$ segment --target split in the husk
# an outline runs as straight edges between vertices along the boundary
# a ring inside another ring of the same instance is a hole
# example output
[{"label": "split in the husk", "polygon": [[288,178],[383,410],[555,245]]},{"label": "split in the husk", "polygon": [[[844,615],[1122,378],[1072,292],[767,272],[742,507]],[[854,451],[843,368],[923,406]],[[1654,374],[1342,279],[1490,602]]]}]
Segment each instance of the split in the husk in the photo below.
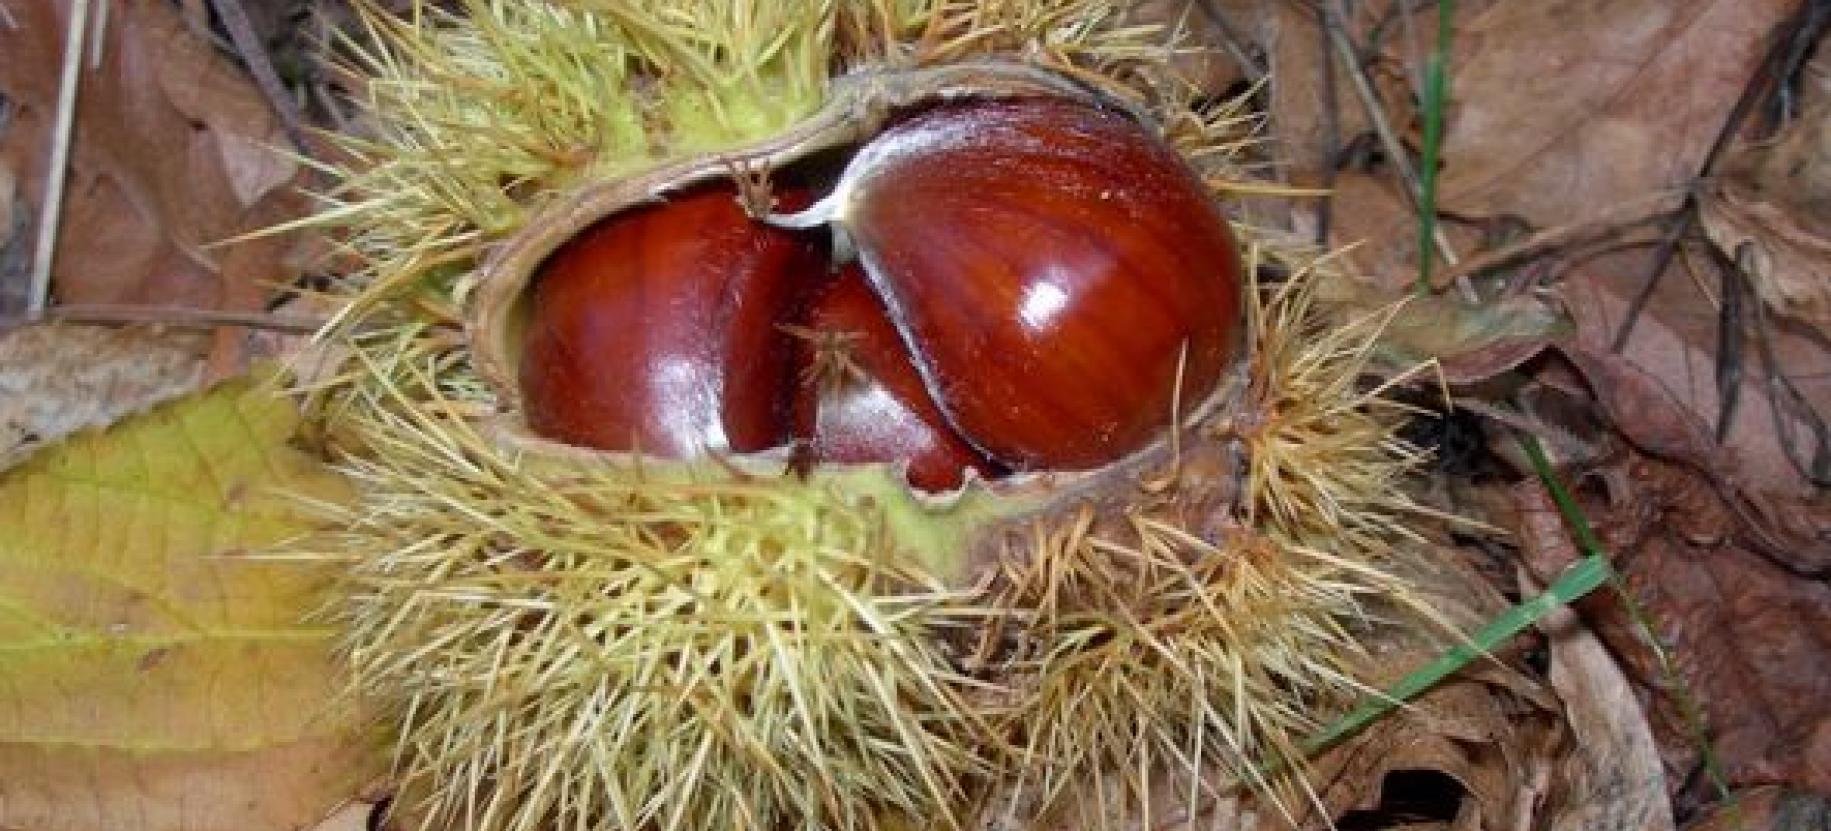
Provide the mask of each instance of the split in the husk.
[{"label": "split in the husk", "polygon": [[[530,432],[518,399],[528,282],[557,249],[596,224],[667,196],[856,149],[889,123],[941,100],[1092,100],[1161,128],[1205,178],[1225,173],[1215,148],[1240,140],[1234,125],[1177,90],[1149,31],[1119,26],[1101,2],[781,4],[703,0],[647,9],[550,3],[467,4],[468,15],[409,24],[371,15],[380,44],[368,52],[377,138],[361,142],[321,223],[341,226],[368,268],[348,281],[349,308],[337,333],[356,351],[350,373],[320,392],[324,425],[366,497],[325,550],[350,562],[342,617],[355,676],[397,716],[401,767],[430,823],[480,829],[971,826],[993,810],[1095,811],[1100,824],[1146,804],[1161,781],[1193,806],[1225,787],[1268,787],[1262,772],[1296,760],[1295,737],[1357,693],[1357,640],[1379,615],[1416,601],[1385,566],[1405,532],[1400,481],[1414,456],[1393,434],[1398,412],[1356,386],[1378,318],[1327,331],[1310,311],[1307,289],[1329,264],[1296,263],[1296,278],[1247,297],[1242,351],[1202,397],[1163,408],[1160,435],[1114,459],[986,481],[988,472],[940,495],[910,488],[896,462],[799,465],[787,447],[686,457],[573,448]],[[1247,229],[1244,273],[1256,273],[1265,249]],[[1025,467],[1021,454],[986,469]]]}]

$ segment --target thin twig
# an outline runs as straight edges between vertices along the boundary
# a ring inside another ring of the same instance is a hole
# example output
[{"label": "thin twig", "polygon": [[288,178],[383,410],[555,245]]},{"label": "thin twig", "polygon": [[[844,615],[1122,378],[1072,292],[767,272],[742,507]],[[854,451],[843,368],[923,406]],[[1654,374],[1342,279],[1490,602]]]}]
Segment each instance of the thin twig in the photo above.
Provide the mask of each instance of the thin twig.
[{"label": "thin twig", "polygon": [[66,37],[52,145],[39,226],[34,265],[28,296],[27,315],[33,318],[41,317],[49,300],[50,280],[62,212],[61,208],[72,141],[83,45],[88,26],[90,0],[73,0],[69,25]]},{"label": "thin twig", "polygon": [[1246,41],[1236,29],[1221,8],[1216,0],[1199,0],[1195,5],[1203,14],[1221,32],[1221,45],[1236,62],[1251,86],[1258,87],[1266,77],[1267,70],[1252,59],[1242,44]]},{"label": "thin twig", "polygon": [[1670,264],[1676,254],[1679,242],[1686,237],[1696,219],[1696,194],[1693,189],[1688,191],[1681,205],[1661,239],[1653,262],[1629,306],[1622,324],[1611,345],[1611,351],[1617,353],[1624,349],[1641,312],[1649,301],[1657,286],[1658,278]]},{"label": "thin twig", "polygon": [[1719,406],[1714,440],[1721,445],[1727,438],[1740,408],[1746,334],[1744,318],[1744,301],[1747,288],[1740,268],[1718,252],[1721,294],[1715,374],[1715,380]]},{"label": "thin twig", "polygon": [[[1323,101],[1322,105],[1324,140],[1324,156],[1321,160],[1322,188],[1328,195],[1333,193],[1337,177],[1337,156],[1341,141],[1340,94],[1337,86],[1335,53],[1330,46],[1331,33],[1325,22],[1320,21],[1316,32],[1322,41],[1320,45]],[[1317,228],[1315,242],[1318,248],[1328,248],[1333,216],[1333,196],[1325,195],[1317,206]]]},{"label": "thin twig", "polygon": [[[1831,21],[1831,3],[1824,0],[1806,0],[1792,17],[1776,26],[1774,31],[1788,33],[1786,37],[1777,37],[1752,74],[1701,162],[1695,182],[1707,181],[1714,173],[1721,158],[1751,113],[1777,90],[1798,70]],[[1661,242],[1652,266],[1646,273],[1611,345],[1611,351],[1618,353],[1624,349],[1641,314],[1652,295],[1659,279],[1674,257],[1678,244],[1697,223],[1698,187],[1688,188],[1678,217]]]},{"label": "thin twig", "polygon": [[1470,277],[1517,264],[1554,250],[1592,245],[1613,239],[1631,230],[1672,214],[1675,208],[1671,203],[1680,197],[1672,192],[1664,192],[1620,204],[1594,217],[1577,222],[1543,229],[1504,247],[1476,253],[1456,266],[1437,273],[1433,278],[1433,289],[1441,291],[1458,279]]},{"label": "thin twig", "polygon": [[[1420,181],[1416,170],[1386,116],[1380,101],[1364,71],[1356,48],[1348,38],[1344,27],[1347,17],[1342,0],[1331,0],[1323,11],[1324,27],[1329,33],[1341,60],[1385,152],[1401,179],[1402,189],[1415,208],[1419,208]],[[1461,261],[1443,230],[1439,225],[1432,236],[1438,252],[1448,265],[1454,266]],[[1463,297],[1472,302],[1478,299],[1471,285],[1465,279],[1457,284]]]},{"label": "thin twig", "polygon": [[345,115],[340,104],[330,92],[325,83],[321,81],[315,81],[309,85],[309,91],[313,98],[326,113],[330,119],[332,128],[338,133],[348,133],[351,128],[350,118]]},{"label": "thin twig", "polygon": [[99,70],[104,56],[111,0],[95,0],[96,5],[95,14],[95,19],[91,26],[91,31],[88,36],[90,43],[89,67],[92,71]]},{"label": "thin twig", "polygon": [[[1776,438],[1789,462],[1803,478],[1819,488],[1831,487],[1831,427],[1783,370],[1776,358],[1771,328],[1764,302],[1752,303],[1752,318],[1757,347],[1762,360],[1768,401]],[[1800,450],[1797,429],[1801,425],[1810,431],[1814,446],[1808,459]],[[1733,260],[1735,268],[1742,269],[1746,258],[1741,251]]]},{"label": "thin twig", "polygon": [[14,317],[0,316],[0,332],[6,332],[39,321],[97,324],[153,324],[189,328],[211,329],[231,326],[298,335],[313,335],[322,329],[327,320],[256,312],[239,312],[223,310],[181,307],[104,304],[78,304],[53,307],[36,316]]},{"label": "thin twig", "polygon": [[1341,0],[1331,0],[1329,6],[1323,9],[1323,23],[1367,114],[1384,149],[1398,173],[1406,192],[1415,198],[1418,191],[1418,178],[1407,154],[1387,119],[1380,101],[1362,67],[1359,54],[1348,38],[1344,29],[1345,13],[1341,6]]},{"label": "thin twig", "polygon": [[276,72],[269,56],[239,0],[212,0],[212,4],[223,23],[236,50],[248,68],[257,86],[276,114],[288,139],[300,153],[310,159],[311,153],[304,135],[297,106]]}]

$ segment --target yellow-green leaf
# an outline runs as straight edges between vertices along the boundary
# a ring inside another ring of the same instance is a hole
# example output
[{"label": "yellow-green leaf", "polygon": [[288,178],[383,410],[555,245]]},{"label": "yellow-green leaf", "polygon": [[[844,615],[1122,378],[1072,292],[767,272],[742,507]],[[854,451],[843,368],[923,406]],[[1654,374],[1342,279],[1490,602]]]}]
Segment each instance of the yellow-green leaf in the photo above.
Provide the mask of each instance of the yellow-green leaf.
[{"label": "yellow-green leaf", "polygon": [[328,627],[302,622],[321,602],[328,575],[324,566],[250,556],[307,528],[295,498],[348,499],[343,482],[291,443],[298,419],[291,405],[252,381],[224,385],[42,451],[0,478],[0,827],[47,831],[216,831],[283,831],[308,825],[353,792],[371,770],[372,756],[340,691]]}]

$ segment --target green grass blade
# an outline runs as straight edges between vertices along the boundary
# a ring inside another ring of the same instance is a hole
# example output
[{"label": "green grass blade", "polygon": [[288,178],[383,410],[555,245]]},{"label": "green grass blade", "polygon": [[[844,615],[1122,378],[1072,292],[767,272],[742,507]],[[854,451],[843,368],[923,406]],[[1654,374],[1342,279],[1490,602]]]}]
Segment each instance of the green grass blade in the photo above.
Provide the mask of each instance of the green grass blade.
[{"label": "green grass blade", "polygon": [[1422,105],[1423,115],[1423,128],[1419,178],[1418,210],[1419,218],[1419,271],[1415,291],[1421,295],[1430,291],[1431,277],[1436,257],[1434,246],[1436,230],[1438,169],[1442,143],[1443,117],[1448,97],[1448,71],[1455,0],[1438,0],[1438,29],[1435,50],[1426,62]]},{"label": "green grass blade", "polygon": [[1518,442],[1533,466],[1536,474],[1545,486],[1583,553],[1592,557],[1604,555],[1604,550],[1587,519],[1573,497],[1555,474],[1538,440],[1530,434],[1522,434]]},{"label": "green grass blade", "polygon": [[1321,732],[1305,741],[1302,747],[1306,754],[1316,753],[1355,733],[1402,703],[1415,697],[1468,664],[1506,642],[1556,609],[1581,597],[1608,581],[1612,572],[1607,559],[1591,555],[1575,564],[1546,591],[1507,610],[1472,634],[1467,642],[1451,646],[1430,663],[1406,675],[1379,696],[1365,698],[1353,711],[1338,719]]},{"label": "green grass blade", "polygon": [[1481,627],[1463,643],[1452,645],[1428,664],[1404,676],[1380,695],[1365,698],[1352,710],[1303,743],[1305,755],[1319,752],[1355,733],[1403,703],[1415,697],[1483,655],[1489,653],[1557,609],[1617,578],[1592,528],[1570,493],[1558,479],[1536,439],[1528,434],[1519,441],[1586,556],[1570,568],[1548,589],[1534,598],[1519,603]]},{"label": "green grass blade", "polygon": [[[1719,799],[1727,805],[1733,819],[1738,809],[1720,760],[1709,737],[1707,723],[1702,707],[1679,672],[1670,652],[1659,637],[1649,614],[1623,583],[1618,574],[1610,574],[1609,582],[1642,640],[1653,653],[1660,671],[1662,681],[1680,712],[1692,741],[1698,746],[1701,764]],[[1603,547],[1572,496],[1552,473],[1549,463],[1535,437],[1528,434],[1521,437],[1520,443],[1541,479],[1545,484],[1582,550],[1593,559],[1604,556]]]}]

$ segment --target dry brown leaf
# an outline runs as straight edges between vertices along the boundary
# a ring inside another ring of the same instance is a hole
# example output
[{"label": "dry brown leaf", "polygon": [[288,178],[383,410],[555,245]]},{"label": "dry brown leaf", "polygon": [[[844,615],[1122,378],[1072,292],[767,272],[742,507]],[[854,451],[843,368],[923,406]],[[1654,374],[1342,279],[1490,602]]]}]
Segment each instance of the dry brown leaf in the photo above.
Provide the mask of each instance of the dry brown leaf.
[{"label": "dry brown leaf", "polygon": [[1782,497],[1752,495],[1739,490],[1730,490],[1741,525],[1738,529],[1746,546],[1795,571],[1821,578],[1831,574],[1831,504],[1822,500],[1790,499]]},{"label": "dry brown leaf", "polygon": [[[216,243],[295,215],[300,203],[289,186],[298,166],[266,149],[282,147],[283,137],[259,96],[233,65],[197,38],[166,2],[111,3],[102,64],[84,68],[53,286],[55,297],[67,303],[135,303],[257,310],[270,284],[290,281],[281,257],[288,241],[272,238],[217,247]],[[58,0],[6,0],[13,26],[0,26],[0,89],[17,107],[15,122],[0,146],[0,163],[18,171],[28,203],[40,204],[66,26],[72,4]]]},{"label": "dry brown leaf", "polygon": [[1602,350],[1567,344],[1561,351],[1581,373],[1595,395],[1595,404],[1610,424],[1638,448],[1653,455],[1690,464],[1705,470],[1733,471],[1734,463],[1727,453],[1713,441],[1708,427],[1696,411],[1684,405],[1660,379],[1629,360]]},{"label": "dry brown leaf", "polygon": [[[1733,784],[1790,783],[1823,791],[1831,789],[1831,749],[1824,725],[1831,722],[1831,586],[1820,579],[1804,579],[1744,544],[1737,514],[1710,482],[1691,469],[1631,453],[1623,462],[1598,472],[1607,494],[1598,499],[1585,490],[1584,510],[1602,538],[1628,590],[1646,613],[1687,692],[1700,704],[1711,746]],[[1648,708],[1667,768],[1674,781],[1685,781],[1701,757],[1701,748],[1673,696],[1659,660],[1617,596],[1600,591],[1578,606],[1600,637],[1622,658]],[[1515,488],[1524,560],[1539,580],[1550,580],[1579,556],[1549,499],[1535,482]]]},{"label": "dry brown leaf", "polygon": [[1574,329],[1561,308],[1549,298],[1524,294],[1471,304],[1449,295],[1414,296],[1409,290],[1392,290],[1343,277],[1318,283],[1317,297],[1331,317],[1344,321],[1371,316],[1387,316],[1375,352],[1388,366],[1408,371],[1432,361],[1432,379],[1458,385],[1481,382],[1518,366]]},{"label": "dry brown leaf", "polygon": [[[1677,0],[1633,0],[1604,4],[1562,0],[1549,3],[1459,3],[1439,201],[1441,213],[1477,224],[1500,220],[1544,228],[1605,216],[1621,205],[1687,186],[1765,44],[1769,29],[1794,8],[1786,1],[1684,3]],[[1365,102],[1320,33],[1314,6],[1286,3],[1262,13],[1273,65],[1272,124],[1292,181],[1311,185],[1356,140],[1390,152],[1375,135]],[[1418,88],[1435,29],[1435,6],[1376,2],[1347,4],[1346,34],[1362,52],[1365,77],[1395,138],[1409,155],[1419,148]],[[1416,217],[1390,164],[1370,174],[1343,172],[1333,204],[1333,244],[1363,244],[1357,258],[1374,281],[1397,289],[1416,277]],[[1458,222],[1443,226],[1454,249],[1467,256],[1483,245]],[[1332,136],[1322,73],[1325,54],[1336,64]]]},{"label": "dry brown leaf", "polygon": [[[1393,293],[1407,291],[1415,279],[1418,268],[1418,245],[1415,212],[1391,174],[1344,171],[1336,178],[1330,197],[1331,235],[1334,243],[1347,247],[1346,255],[1358,274]],[[1308,223],[1308,217],[1300,214],[1300,221]]]},{"label": "dry brown leaf", "polygon": [[[1327,38],[1316,6],[1298,3],[1261,4],[1257,29],[1270,57],[1271,94],[1270,98],[1271,132],[1279,140],[1280,156],[1294,184],[1315,185],[1349,143],[1374,131],[1373,123],[1335,43]],[[1407,45],[1394,40],[1399,12],[1391,2],[1344,4],[1351,16],[1345,23],[1344,32],[1357,48],[1378,55],[1367,72],[1368,84],[1380,98],[1383,112],[1412,99],[1402,58]],[[1407,117],[1388,115],[1395,130],[1404,130],[1410,125]],[[1330,112],[1328,91],[1331,80],[1324,67],[1332,67],[1335,108]],[[1375,29],[1384,33],[1378,44],[1368,43]]]},{"label": "dry brown leaf", "polygon": [[1699,196],[1699,209],[1703,227],[1724,255],[1742,264],[1758,296],[1775,314],[1823,329],[1831,328],[1831,279],[1826,279],[1826,264],[1831,262],[1831,105],[1823,105],[1799,118],[1773,143],[1742,146],[1722,163],[1722,173]]},{"label": "dry brown leaf", "polygon": [[[1496,831],[1524,826],[1537,811],[1530,791],[1538,771],[1550,765],[1548,739],[1558,733],[1549,713],[1527,709],[1503,687],[1467,680],[1447,683],[1413,702],[1409,707],[1372,726],[1350,744],[1324,755],[1316,765],[1320,797],[1338,824],[1358,812],[1388,819],[1395,809],[1436,816],[1447,822],[1469,814],[1458,827]],[[1442,775],[1460,787],[1460,796],[1439,791],[1427,805],[1400,790],[1421,773]],[[1423,664],[1433,653],[1421,652],[1392,656],[1409,667]]]},{"label": "dry brown leaf", "polygon": [[[1715,458],[1703,448],[1716,445],[1714,431],[1722,406],[1717,383],[1721,321],[1716,300],[1688,270],[1692,264],[1682,258],[1662,277],[1620,354],[1611,352],[1608,345],[1627,317],[1645,271],[1647,253],[1637,253],[1593,263],[1572,274],[1560,291],[1579,331],[1571,348],[1608,367],[1596,373],[1596,392],[1604,409],[1615,413],[1614,424],[1632,437],[1648,432],[1649,422],[1686,421],[1693,436],[1668,431],[1666,438],[1694,446],[1684,457],[1697,464],[1717,464],[1752,490],[1801,495],[1812,491],[1783,444],[1786,433],[1778,429],[1759,351],[1752,343],[1745,345],[1740,358],[1742,370],[1735,416]],[[1831,354],[1816,336],[1772,328],[1777,364],[1822,414],[1831,414]],[[1804,440],[1794,451],[1811,458],[1810,427],[1782,409],[1789,433]]]},{"label": "dry brown leaf", "polygon": [[[1333,822],[1392,821],[1394,814],[1422,814],[1434,817],[1441,827],[1495,831],[1529,827],[1541,810],[1542,787],[1567,737],[1556,717],[1556,700],[1535,680],[1498,662],[1478,662],[1317,759],[1311,778],[1321,804]],[[1430,590],[1435,608],[1458,627],[1470,628],[1504,611],[1508,604],[1466,561],[1466,554],[1453,548],[1432,548]],[[1436,657],[1441,646],[1413,636],[1368,644],[1377,653],[1375,686],[1386,686]],[[1445,778],[1454,783],[1460,794],[1441,788]]]},{"label": "dry brown leaf", "polygon": [[1730,181],[1712,190],[1700,203],[1704,228],[1714,243],[1730,258],[1742,263],[1759,297],[1774,313],[1822,328],[1831,327],[1831,283],[1824,280],[1823,264],[1831,261],[1831,240],[1802,225],[1796,213],[1783,203],[1770,202]]},{"label": "dry brown leaf", "polygon": [[1709,481],[1735,517],[1730,530],[1742,546],[1797,574],[1818,577],[1831,574],[1831,504],[1811,494],[1767,490],[1765,478],[1750,478],[1735,450],[1716,444],[1702,420],[1662,382],[1618,354],[1566,345],[1560,351],[1584,378],[1605,421],[1638,450],[1683,465]]},{"label": "dry brown leaf", "polygon": [[1792,0],[1612,0],[1548,0],[1544,2],[1502,3],[1463,18],[1457,30],[1452,68],[1452,105],[1446,120],[1440,203],[1445,211],[1464,216],[1518,216],[1541,228],[1598,214],[1625,200],[1684,186],[1698,174],[1702,159],[1765,49],[1770,30],[1796,9]]},{"label": "dry brown leaf", "polygon": [[[1622,670],[1597,637],[1567,608],[1557,610],[1539,622],[1539,629],[1546,633],[1550,658],[1550,683],[1564,704],[1564,712],[1574,739],[1573,751],[1561,760],[1557,770],[1559,793],[1546,806],[1550,821],[1543,826],[1556,831],[1668,831],[1675,827],[1666,783],[1646,716]],[[1534,594],[1543,588],[1534,581],[1523,587]]]},{"label": "dry brown leaf", "polygon": [[376,810],[376,804],[363,801],[353,801],[341,807],[321,822],[310,827],[309,831],[371,831],[371,816]]},{"label": "dry brown leaf", "polygon": [[[1705,423],[1658,379],[1618,355],[1567,344],[1558,349],[1585,382],[1594,406],[1609,427],[1640,451],[1684,466],[1709,482],[1734,515],[1732,530],[1741,545],[1791,571],[1807,576],[1831,575],[1831,505],[1812,495],[1799,495],[1764,488],[1764,480],[1742,475],[1744,467],[1733,451],[1715,443]],[[1547,380],[1561,364],[1548,364],[1538,378]]]},{"label": "dry brown leaf", "polygon": [[0,471],[35,448],[81,429],[110,424],[124,416],[193,389],[201,379],[203,342],[196,334],[140,328],[117,329],[104,327],[48,324],[27,327],[0,334]]},{"label": "dry brown leaf", "polygon": [[1831,796],[1787,789],[1773,785],[1743,790],[1735,795],[1735,803],[1714,806],[1686,827],[1685,831],[1826,831],[1831,828]]}]

